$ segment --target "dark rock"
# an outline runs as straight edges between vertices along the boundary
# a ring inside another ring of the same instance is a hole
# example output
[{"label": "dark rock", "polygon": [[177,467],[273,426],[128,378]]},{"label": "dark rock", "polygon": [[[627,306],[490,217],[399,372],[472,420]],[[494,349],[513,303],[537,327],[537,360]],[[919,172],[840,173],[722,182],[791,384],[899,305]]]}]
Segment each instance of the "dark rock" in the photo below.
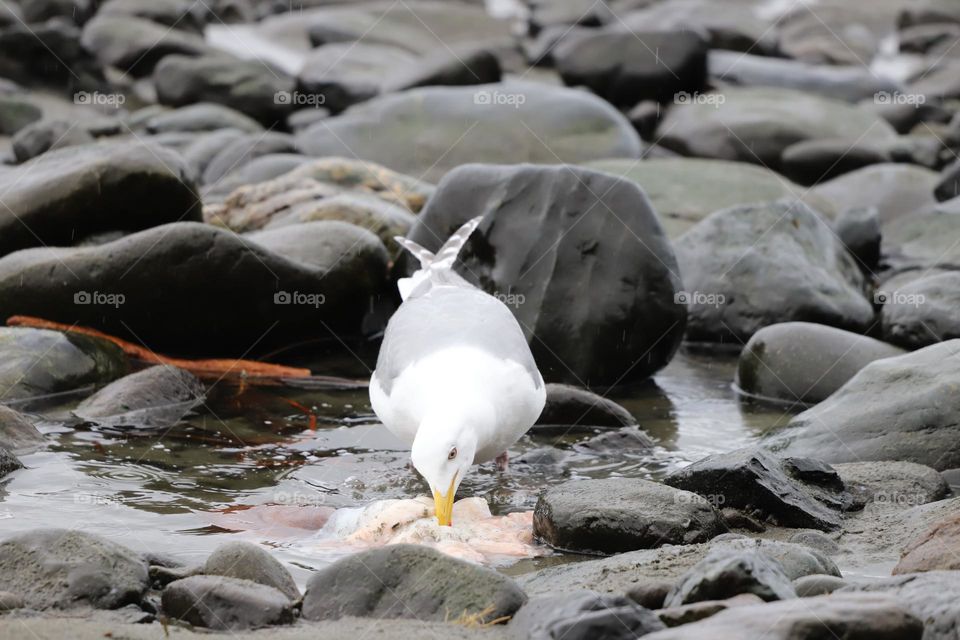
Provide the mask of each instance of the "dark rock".
[{"label": "dark rock", "polygon": [[0,590],[15,593],[22,597],[28,607],[35,609],[63,609],[86,606],[103,609],[115,609],[125,605],[138,603],[148,586],[147,565],[137,554],[109,540],[85,532],[60,529],[38,529],[6,538],[0,545]]},{"label": "dark rock", "polygon": [[603,432],[575,445],[574,449],[580,452],[595,456],[621,456],[642,453],[650,453],[655,446],[655,442],[645,433],[636,426],[632,426]]},{"label": "dark rock", "polygon": [[[357,335],[373,298],[385,292],[387,255],[381,243],[372,241],[365,230],[349,231],[364,253],[355,252],[331,269],[320,269],[309,263],[285,257],[226,230],[198,223],[175,223],[144,231],[98,246],[54,250],[44,249],[26,250],[0,259],[0,317],[22,314],[93,327],[147,345],[156,350],[241,356],[254,344],[267,345],[281,337],[286,342],[297,336],[316,336],[317,327],[325,325],[340,336]],[[99,292],[115,303],[105,312],[89,292]],[[89,293],[91,304],[73,304],[77,292]]]},{"label": "dark rock", "polygon": [[246,137],[247,133],[234,129],[223,129],[212,132],[196,134],[194,141],[182,150],[181,155],[190,168],[191,178],[198,182],[202,179],[203,173],[210,162],[228,146],[234,142]]},{"label": "dark rock", "polygon": [[664,606],[671,607],[711,600],[721,600],[744,593],[751,593],[768,602],[796,597],[796,593],[781,564],[774,558],[758,551],[731,552],[718,550],[711,553],[681,578],[665,599]]},{"label": "dark rock", "polygon": [[92,0],[25,0],[19,4],[22,8],[23,18],[27,23],[35,23],[58,17],[68,18],[78,24],[82,24],[95,14],[98,5]]},{"label": "dark rock", "polygon": [[354,104],[368,100],[379,94],[382,86],[390,76],[394,76],[403,68],[413,64],[417,58],[405,49],[385,44],[361,41],[326,44],[313,49],[307,57],[298,76],[298,90],[306,102],[297,106],[319,105],[336,113]]},{"label": "dark rock", "polygon": [[0,96],[0,135],[13,136],[27,126],[40,120],[43,114],[41,109],[33,103],[16,96]]},{"label": "dark rock", "polygon": [[353,108],[346,114],[323,121],[297,134],[298,145],[307,153],[316,156],[341,156],[375,161],[397,171],[430,181],[436,181],[453,168],[468,162],[503,163],[577,163],[600,158],[617,157],[637,158],[642,150],[639,138],[628,121],[609,104],[583,91],[519,82],[468,87],[438,87],[420,88],[380,97]]},{"label": "dark rock", "polygon": [[163,0],[159,2],[152,0],[109,0],[100,6],[97,15],[102,16],[116,16],[141,18],[176,29],[202,34],[205,22],[204,7],[199,7],[188,0]]},{"label": "dark rock", "polygon": [[145,129],[152,134],[158,134],[176,131],[187,132],[213,131],[219,129],[234,129],[251,133],[262,132],[263,129],[258,122],[238,111],[222,105],[210,103],[198,103],[154,115],[145,122]]},{"label": "dark rock", "polygon": [[350,616],[369,618],[411,618],[445,621],[449,616],[476,615],[482,620],[490,621],[514,614],[526,600],[525,594],[512,580],[494,571],[452,558],[430,548],[415,545],[397,544],[354,554],[314,573],[308,582],[303,601],[302,614],[306,620],[327,620]]},{"label": "dark rock", "polygon": [[897,84],[879,77],[861,65],[840,66],[832,65],[812,65],[789,59],[719,50],[712,50],[709,55],[709,73],[712,81],[747,87],[776,87],[803,91],[829,98],[854,103],[867,98],[872,100],[878,92],[894,93],[903,90]]},{"label": "dark rock", "polygon": [[707,71],[707,44],[696,33],[661,31],[639,33],[603,31],[563,41],[553,51],[552,55],[558,71],[568,86],[586,86],[616,106],[629,107],[643,100],[655,100],[659,102],[672,102],[679,92],[695,93],[705,88]]},{"label": "dark rock", "polygon": [[729,608],[704,620],[644,636],[649,640],[742,640],[746,638],[763,638],[767,640],[811,640],[840,637],[861,640],[919,640],[923,636],[924,626],[920,619],[909,613],[893,598],[860,594],[832,595],[814,598],[794,599],[764,604]]},{"label": "dark rock", "polygon": [[643,582],[629,589],[626,593],[627,597],[644,607],[650,609],[659,609],[663,607],[664,600],[672,588],[674,583],[671,581],[662,580],[656,581]]},{"label": "dark rock", "polygon": [[653,548],[666,544],[691,544],[708,540],[721,531],[719,513],[704,499],[692,493],[677,490],[657,483],[639,479],[618,479],[572,481],[549,488],[539,498],[534,513],[534,534],[552,546],[562,550],[610,553]]},{"label": "dark rock", "polygon": [[177,220],[201,220],[200,202],[185,165],[175,153],[156,146],[134,141],[75,146],[47,153],[0,175],[0,189],[4,190],[6,207],[0,212],[0,255],[26,247],[69,244],[94,233],[113,230],[135,231]]},{"label": "dark rock", "polygon": [[667,627],[674,627],[702,620],[733,606],[745,606],[764,602],[762,598],[751,593],[744,593],[724,600],[713,600],[703,601],[662,609],[656,612],[661,621],[665,623]]},{"label": "dark rock", "polygon": [[[430,250],[438,250],[440,241],[470,218],[481,215],[485,218],[458,258],[458,273],[506,301],[529,338],[531,349],[546,380],[590,386],[620,384],[646,378],[667,363],[680,343],[686,310],[673,302],[679,283],[671,249],[643,192],[628,180],[576,167],[467,165],[454,170],[442,181],[408,237]],[[567,294],[574,289],[583,293],[573,299]],[[573,342],[569,338],[572,332],[581,338]]]},{"label": "dark rock", "polygon": [[840,528],[842,511],[848,498],[844,493],[842,481],[829,466],[823,465],[824,474],[798,472],[792,460],[781,460],[756,448],[745,448],[728,453],[711,455],[669,475],[663,480],[668,485],[696,493],[707,498],[711,503],[743,509],[758,509],[774,518],[782,526],[834,530]]},{"label": "dark rock", "polygon": [[16,456],[5,448],[0,445],[0,479],[12,472],[23,468],[23,465]]},{"label": "dark rock", "polygon": [[[56,17],[43,22],[28,23],[18,20],[0,30],[0,76],[30,85],[40,82],[52,84],[58,88],[100,84],[102,77],[99,63],[81,46],[81,30],[70,17]],[[17,6],[7,2],[6,7]]]},{"label": "dark rock", "polygon": [[893,128],[873,113],[849,104],[794,90],[762,88],[730,88],[719,94],[723,99],[707,99],[710,94],[704,94],[700,100],[689,100],[670,109],[660,124],[656,135],[660,144],[683,155],[749,162],[775,169],[779,169],[782,152],[790,145],[807,140],[826,139],[841,139],[866,145],[892,138],[895,134]]},{"label": "dark rock", "polygon": [[382,89],[385,93],[427,86],[457,86],[494,83],[501,81],[501,67],[497,56],[486,48],[476,47],[472,48],[448,50],[444,48],[399,70],[396,76],[388,79]]},{"label": "dark rock", "polygon": [[827,181],[844,174],[873,165],[891,162],[890,153],[882,147],[865,144],[853,144],[847,139],[832,139],[828,138],[802,141],[787,147],[781,155],[779,166],[782,173],[790,179],[802,185],[812,185]]},{"label": "dark rock", "polygon": [[592,640],[598,638],[609,640],[629,640],[666,628],[654,613],[624,596],[605,596],[590,591],[574,593],[533,599],[523,606],[512,619],[508,628],[514,638],[528,640]]},{"label": "dark rock", "polygon": [[200,35],[174,29],[145,19],[115,15],[99,15],[84,26],[82,40],[83,47],[93,53],[102,64],[112,66],[136,76],[149,75],[162,59],[173,54],[181,54],[189,56],[198,56],[212,51]]},{"label": "dark rock", "polygon": [[106,383],[126,373],[127,363],[122,352],[114,345],[105,341],[76,334],[65,334],[53,331],[26,328],[0,327],[0,400],[8,402],[77,389],[83,386]]},{"label": "dark rock", "polygon": [[901,356],[879,360],[866,366],[847,384],[826,400],[795,417],[785,429],[768,438],[764,445],[788,456],[816,455],[831,463],[836,462],[895,460],[917,462],[940,470],[960,466],[960,435],[955,417],[960,399],[952,390],[960,368],[960,341],[951,340]]},{"label": "dark rock", "polygon": [[954,162],[943,170],[940,181],[936,186],[934,190],[934,194],[938,201],[945,201],[960,196],[960,160]]},{"label": "dark rock", "polygon": [[903,350],[875,339],[824,325],[802,322],[790,322],[765,326],[752,336],[740,354],[736,382],[739,389],[750,395],[789,403],[814,404],[825,399],[842,386],[868,364],[879,359],[903,355]]},{"label": "dark rock", "polygon": [[760,533],[766,530],[765,526],[751,515],[731,507],[721,508],[721,514],[724,524],[727,529],[739,529],[753,532]]},{"label": "dark rock", "polygon": [[205,400],[205,390],[203,384],[190,372],[171,366],[158,365],[116,380],[83,401],[74,409],[73,414],[85,422],[102,427],[148,429],[167,428],[177,423],[188,413]]},{"label": "dark rock", "polygon": [[848,585],[848,582],[838,577],[826,575],[810,575],[796,579],[793,583],[797,596],[805,598],[829,594]]},{"label": "dark rock", "polygon": [[333,220],[311,222],[250,233],[246,237],[264,247],[286,257],[322,270],[333,270],[343,263],[360,273],[372,273],[382,269],[387,256],[380,241],[373,233],[348,223]]},{"label": "dark rock", "polygon": [[233,191],[246,185],[251,185],[269,181],[285,174],[313,160],[309,157],[294,153],[268,153],[251,159],[235,169],[230,171],[216,182],[205,189],[204,198],[205,204],[212,205],[217,201],[227,198]]},{"label": "dark rock", "polygon": [[789,321],[815,322],[863,333],[873,321],[873,310],[863,293],[864,279],[855,262],[825,221],[806,205],[784,199],[777,202],[738,206],[716,212],[681,237],[675,245],[686,295],[677,302],[686,302],[688,309],[687,338],[696,341],[745,341],[764,326]]},{"label": "dark rock", "polygon": [[18,162],[23,162],[51,150],[90,143],[94,141],[94,137],[74,122],[63,120],[41,120],[32,123],[19,130],[12,140],[12,147],[14,155]]},{"label": "dark rock", "polygon": [[583,425],[599,427],[622,427],[636,425],[636,419],[625,409],[613,401],[584,389],[569,385],[552,383],[546,385],[547,398],[545,407],[537,421],[536,425],[566,425]]},{"label": "dark rock", "polygon": [[189,577],[170,583],[162,592],[162,603],[164,614],[197,626],[224,631],[233,631],[257,628],[280,624],[290,624],[295,620],[290,600],[277,589],[247,580],[220,576],[204,576]]},{"label": "dark rock", "polygon": [[929,271],[925,270],[921,272],[905,272],[902,277],[897,277],[883,283],[875,294],[875,299],[882,304],[880,314],[882,333],[885,340],[908,349],[919,349],[942,341],[960,338],[960,319],[956,312],[960,304],[960,271]]},{"label": "dark rock", "polygon": [[960,626],[960,609],[956,605],[960,597],[960,573],[953,571],[934,571],[925,573],[901,575],[864,584],[851,585],[842,589],[837,593],[844,595],[855,592],[866,592],[872,595],[885,595],[891,597],[898,605],[924,621],[924,640],[950,640],[956,636],[956,631]]},{"label": "dark rock", "polygon": [[300,593],[291,575],[283,565],[261,547],[247,542],[238,541],[221,544],[207,560],[203,568],[204,573],[211,575],[219,575],[251,581],[278,589],[291,600],[300,598]]},{"label": "dark rock", "polygon": [[870,273],[876,271],[880,258],[882,237],[877,207],[869,207],[857,207],[845,210],[837,219],[834,224],[834,229],[839,239],[855,259],[863,272]]},{"label": "dark rock", "polygon": [[268,126],[281,122],[293,108],[290,98],[295,86],[295,81],[282,72],[273,69],[258,60],[241,60],[223,56],[190,57],[177,55],[166,56],[157,66],[153,76],[159,103],[175,107],[186,106],[200,102],[208,102],[225,105],[249,116]]},{"label": "dark rock", "polygon": [[292,135],[270,131],[265,133],[251,133],[235,140],[227,145],[209,161],[202,175],[202,183],[211,184],[216,182],[232,171],[235,171],[254,159],[266,155],[292,152],[296,150]]},{"label": "dark rock", "polygon": [[26,416],[4,405],[0,405],[0,447],[6,449],[15,454],[28,453],[42,446],[45,441],[43,436]]}]

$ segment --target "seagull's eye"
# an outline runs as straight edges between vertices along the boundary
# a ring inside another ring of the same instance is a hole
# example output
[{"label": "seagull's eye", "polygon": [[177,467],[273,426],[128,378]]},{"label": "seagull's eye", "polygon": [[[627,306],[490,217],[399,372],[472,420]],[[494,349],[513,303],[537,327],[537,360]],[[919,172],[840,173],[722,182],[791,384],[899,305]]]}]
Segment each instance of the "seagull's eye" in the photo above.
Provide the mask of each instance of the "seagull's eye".
[{"label": "seagull's eye", "polygon": [[453,460],[457,457],[458,452],[456,447],[455,447],[450,450],[450,451],[448,455],[448,460],[452,461]]}]

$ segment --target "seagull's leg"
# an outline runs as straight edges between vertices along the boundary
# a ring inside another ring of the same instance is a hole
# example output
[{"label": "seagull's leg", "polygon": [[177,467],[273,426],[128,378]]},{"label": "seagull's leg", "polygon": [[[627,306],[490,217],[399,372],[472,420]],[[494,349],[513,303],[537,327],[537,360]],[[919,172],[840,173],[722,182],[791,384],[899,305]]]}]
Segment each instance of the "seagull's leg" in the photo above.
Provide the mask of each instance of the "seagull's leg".
[{"label": "seagull's leg", "polygon": [[508,468],[508,452],[504,451],[496,457],[495,461],[498,469],[501,472],[506,472]]}]

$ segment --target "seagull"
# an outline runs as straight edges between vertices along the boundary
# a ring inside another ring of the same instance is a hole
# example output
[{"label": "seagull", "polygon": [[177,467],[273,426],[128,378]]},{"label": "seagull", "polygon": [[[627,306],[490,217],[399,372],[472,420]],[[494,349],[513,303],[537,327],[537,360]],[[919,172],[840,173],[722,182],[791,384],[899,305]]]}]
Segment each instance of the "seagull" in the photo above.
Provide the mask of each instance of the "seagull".
[{"label": "seagull", "polygon": [[411,463],[428,483],[433,495],[437,521],[440,526],[451,526],[455,492],[472,465],[495,459],[501,469],[506,469],[507,450],[535,423],[545,405],[546,393],[544,383],[519,324],[503,302],[466,281],[453,270],[456,257],[483,217],[474,218],[459,228],[435,254],[403,236],[395,240],[418,259],[421,267],[409,277],[398,280],[402,303],[388,322],[369,387],[372,408],[386,428],[411,447]]}]

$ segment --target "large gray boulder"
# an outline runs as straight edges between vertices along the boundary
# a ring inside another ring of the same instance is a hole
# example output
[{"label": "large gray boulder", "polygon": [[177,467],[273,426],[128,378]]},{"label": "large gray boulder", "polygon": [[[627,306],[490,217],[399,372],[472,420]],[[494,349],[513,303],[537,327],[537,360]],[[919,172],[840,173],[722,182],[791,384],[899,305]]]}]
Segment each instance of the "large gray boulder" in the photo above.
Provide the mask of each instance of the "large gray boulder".
[{"label": "large gray boulder", "polygon": [[84,26],[82,42],[85,49],[93,53],[101,64],[108,65],[137,76],[148,75],[163,58],[172,54],[201,55],[212,51],[200,35],[170,28],[146,19],[131,16],[111,15],[99,15]]},{"label": "large gray boulder", "polygon": [[166,586],[162,594],[162,606],[164,614],[197,626],[222,631],[235,631],[290,623],[294,622],[292,603],[282,592],[275,588],[247,580],[216,575],[196,575],[175,581]]},{"label": "large gray boulder", "polygon": [[256,582],[279,590],[291,600],[296,600],[301,596],[293,578],[287,569],[269,553],[260,546],[247,542],[235,541],[222,544],[207,558],[202,571],[208,575],[219,575]]},{"label": "large gray boulder", "polygon": [[919,271],[908,271],[883,283],[875,294],[875,299],[882,303],[880,315],[882,335],[889,342],[910,349],[922,348],[941,341],[960,338],[960,316],[956,313],[960,305],[960,271],[923,270]]},{"label": "large gray boulder", "polygon": [[774,558],[762,552],[753,550],[741,551],[729,551],[717,549],[688,571],[674,586],[665,598],[664,607],[675,607],[702,601],[721,600],[745,593],[753,594],[765,601],[784,600],[796,597],[796,592],[781,563]]}]

